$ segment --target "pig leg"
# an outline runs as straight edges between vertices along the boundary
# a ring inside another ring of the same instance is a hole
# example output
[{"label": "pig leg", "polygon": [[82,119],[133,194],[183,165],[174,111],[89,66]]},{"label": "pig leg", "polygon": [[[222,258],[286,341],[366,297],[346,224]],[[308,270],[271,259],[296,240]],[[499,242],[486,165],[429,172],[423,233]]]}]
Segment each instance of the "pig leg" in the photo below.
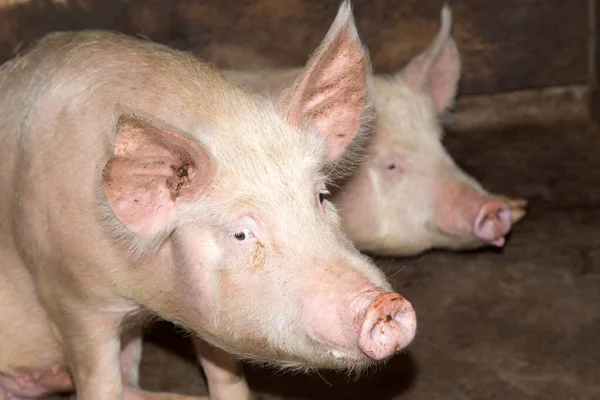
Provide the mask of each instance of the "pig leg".
[{"label": "pig leg", "polygon": [[75,329],[71,328],[68,332],[63,332],[65,347],[77,390],[77,399],[82,400],[97,400],[113,398],[117,399],[122,398],[122,385],[119,368],[120,362],[120,342],[117,327],[113,325],[113,321],[104,321],[99,323],[103,318],[92,318],[87,321],[77,321],[79,326]]},{"label": "pig leg", "polygon": [[[125,387],[124,392],[124,400],[209,400],[209,397],[202,397],[182,395],[175,394],[169,393],[155,393],[144,391],[138,388]],[[230,400],[236,400],[234,397]]]},{"label": "pig leg", "polygon": [[[176,394],[170,393],[155,393],[142,390],[142,389],[130,387],[125,387],[123,400],[211,400],[207,397],[202,397],[183,395]],[[75,394],[68,399],[71,400],[77,400],[78,398]],[[0,400],[14,400],[10,398],[5,399],[0,396]],[[16,400],[21,400],[19,399],[13,399]]]},{"label": "pig leg", "polygon": [[139,368],[141,360],[143,339],[141,327],[137,326],[127,331],[123,338],[125,344],[121,352],[121,367],[124,390],[124,400],[208,400],[208,397],[201,397],[181,395],[166,393],[152,393],[139,389]]},{"label": "pig leg", "polygon": [[123,384],[126,387],[136,388],[139,387],[139,370],[142,353],[142,343],[143,339],[141,326],[136,326],[127,331],[123,337],[124,345],[121,351],[121,369]]},{"label": "pig leg", "polygon": [[192,340],[197,352],[199,360],[205,373],[211,400],[251,400],[252,396],[246,380],[245,379],[241,363],[233,357],[227,353],[210,345],[198,337],[194,336]]},{"label": "pig leg", "polygon": [[[138,387],[139,377],[139,365],[141,360],[142,348],[142,342],[141,327],[136,327],[129,331],[125,337],[127,340],[121,352],[121,367],[122,375],[124,400],[208,400],[208,397],[202,397],[181,395],[170,393],[155,393],[144,391]],[[75,394],[70,400],[75,400],[84,398]],[[0,400],[13,400],[11,399],[2,399],[0,396]]]},{"label": "pig leg", "polygon": [[120,365],[121,342],[120,337],[120,325],[124,315],[124,311],[111,310],[94,304],[93,298],[83,300],[71,294],[69,288],[49,276],[37,273],[36,278],[39,297],[55,326],[64,350],[68,366],[71,372],[77,391],[77,400],[88,400],[121,399],[123,395]]}]

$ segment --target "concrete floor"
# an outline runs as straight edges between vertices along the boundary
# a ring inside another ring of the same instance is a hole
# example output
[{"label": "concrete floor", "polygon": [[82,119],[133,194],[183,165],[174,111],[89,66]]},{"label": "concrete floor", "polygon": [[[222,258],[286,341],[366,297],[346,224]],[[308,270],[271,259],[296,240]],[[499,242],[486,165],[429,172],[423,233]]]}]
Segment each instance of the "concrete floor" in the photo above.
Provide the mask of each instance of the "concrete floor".
[{"label": "concrete floor", "polygon": [[[335,374],[291,375],[249,366],[246,370],[252,389],[260,399],[401,399],[405,400],[526,399],[600,399],[600,130],[587,122],[581,100],[581,91],[560,90],[460,100],[456,123],[446,137],[446,145],[459,164],[479,179],[491,191],[526,197],[530,203],[528,216],[516,226],[505,249],[458,253],[435,251],[410,259],[381,259],[378,264],[388,273],[397,290],[409,299],[417,311],[420,326],[417,336],[407,352],[396,357],[380,370],[352,383]],[[167,324],[159,324],[152,331],[146,344],[142,369],[142,384],[145,388],[196,394],[206,393],[203,379],[185,346],[190,345]]]}]

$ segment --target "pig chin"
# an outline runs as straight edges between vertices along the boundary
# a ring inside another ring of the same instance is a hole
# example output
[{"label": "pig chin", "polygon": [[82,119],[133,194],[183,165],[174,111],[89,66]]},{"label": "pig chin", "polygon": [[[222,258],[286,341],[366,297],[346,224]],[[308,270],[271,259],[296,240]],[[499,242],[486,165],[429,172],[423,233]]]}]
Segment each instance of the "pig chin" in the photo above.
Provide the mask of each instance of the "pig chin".
[{"label": "pig chin", "polygon": [[358,347],[355,349],[334,349],[326,345],[313,343],[300,350],[301,355],[295,354],[290,354],[279,359],[270,356],[265,359],[258,359],[259,363],[263,363],[270,364],[285,369],[290,369],[308,372],[315,369],[324,369],[342,371],[347,371],[351,373],[357,373],[371,367],[378,365],[378,361],[374,360],[363,353]]},{"label": "pig chin", "polygon": [[299,333],[294,337],[287,337],[286,342],[277,344],[275,340],[254,338],[233,344],[224,342],[219,338],[203,335],[204,339],[213,345],[222,349],[250,363],[303,372],[309,372],[315,369],[325,369],[345,371],[356,373],[376,365],[377,361],[369,357],[357,347],[350,349],[336,349],[327,344],[321,343],[302,332],[302,327],[297,326]]},{"label": "pig chin", "polygon": [[336,349],[324,344],[318,343],[307,337],[304,345],[296,348],[277,351],[267,354],[245,354],[239,355],[251,363],[256,363],[284,369],[289,369],[304,372],[309,372],[316,369],[323,369],[341,371],[346,371],[350,373],[358,373],[366,369],[372,368],[386,362],[375,360],[369,357],[357,347],[352,349]]}]

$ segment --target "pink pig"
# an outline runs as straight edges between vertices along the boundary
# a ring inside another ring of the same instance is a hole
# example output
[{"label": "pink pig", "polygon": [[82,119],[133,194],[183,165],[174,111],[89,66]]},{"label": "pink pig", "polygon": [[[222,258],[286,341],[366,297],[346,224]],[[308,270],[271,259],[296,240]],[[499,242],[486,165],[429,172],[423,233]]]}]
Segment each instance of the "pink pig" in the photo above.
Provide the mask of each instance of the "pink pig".
[{"label": "pink pig", "polygon": [[197,344],[214,399],[244,399],[250,396],[244,381],[234,386],[237,363],[219,348],[239,356],[297,368],[315,367],[360,370],[392,355],[409,344],[416,332],[416,316],[410,303],[395,292],[375,265],[359,253],[343,233],[335,208],[325,199],[327,174],[369,119],[369,60],[359,40],[349,5],[344,2],[328,34],[304,70],[276,104],[233,85],[218,72],[188,54],[118,34],[96,31],[50,34],[29,51],[0,69],[0,187],[0,372],[0,400],[20,400],[41,397],[56,390],[77,390],[78,400],[193,398],[167,394],[149,394],[138,388],[138,369],[141,353],[140,322],[148,315],[158,315],[198,334]]},{"label": "pink pig", "polygon": [[[441,11],[441,30],[430,46],[398,73],[386,76],[376,76],[372,81],[376,114],[371,141],[366,148],[366,157],[349,179],[341,180],[341,188],[333,193],[332,199],[339,209],[344,229],[359,249],[378,255],[413,255],[432,248],[467,249],[484,245],[503,246],[511,226],[525,215],[526,200],[491,195],[477,182],[456,165],[441,143],[442,131],[440,117],[454,101],[460,74],[460,59],[457,47],[450,34],[451,26],[451,11],[446,5]],[[233,80],[252,90],[278,93],[299,74],[296,69],[256,71],[227,71],[227,75]]]}]

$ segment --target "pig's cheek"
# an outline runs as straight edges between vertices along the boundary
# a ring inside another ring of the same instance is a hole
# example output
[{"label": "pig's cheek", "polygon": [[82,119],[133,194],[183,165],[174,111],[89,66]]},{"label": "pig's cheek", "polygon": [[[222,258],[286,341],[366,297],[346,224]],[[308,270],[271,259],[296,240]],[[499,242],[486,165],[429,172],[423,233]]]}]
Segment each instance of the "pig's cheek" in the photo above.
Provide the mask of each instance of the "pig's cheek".
[{"label": "pig's cheek", "polygon": [[260,241],[253,239],[246,242],[233,243],[234,247],[227,264],[226,269],[233,278],[242,282],[243,282],[250,278],[254,275],[258,273],[264,272],[266,253],[265,247]]},{"label": "pig's cheek", "polygon": [[218,281],[219,286],[232,290],[244,290],[248,288],[243,285],[251,283],[253,278],[258,274],[264,273],[266,254],[266,250],[263,244],[255,238],[247,241],[234,241],[232,240],[224,258],[221,262],[221,267],[216,269],[213,279]]},{"label": "pig's cheek", "polygon": [[326,218],[339,228],[343,227],[342,226],[342,221],[340,216],[337,211],[336,207],[330,202],[328,200],[324,200],[326,201],[322,204],[322,211]]},{"label": "pig's cheek", "polygon": [[[239,335],[256,335],[260,330],[260,325],[255,325],[261,315],[268,314],[271,307],[264,302],[271,298],[269,294],[273,289],[265,277],[269,276],[266,264],[266,249],[260,242],[256,241],[250,244],[252,249],[249,253],[245,245],[242,249],[232,249],[226,258],[222,268],[216,268],[212,276],[211,293],[212,305],[209,311],[213,317],[211,324],[215,322],[218,329],[222,328],[227,330],[234,329]],[[262,294],[257,298],[256,293]],[[251,317],[251,321],[246,320]]]},{"label": "pig's cheek", "polygon": [[388,193],[389,184],[381,173],[381,170],[377,169],[378,168],[374,168],[368,170],[369,178],[371,185],[371,189],[373,192],[371,195],[376,201],[381,202],[386,196],[387,191]]},{"label": "pig's cheek", "polygon": [[183,251],[182,255],[185,274],[182,274],[183,281],[182,286],[189,288],[185,291],[188,298],[187,301],[200,310],[213,310],[216,296],[218,294],[213,291],[219,286],[214,283],[217,278],[216,272],[222,259],[223,251],[217,243],[211,240],[206,240],[200,245],[193,247],[189,247]]}]

